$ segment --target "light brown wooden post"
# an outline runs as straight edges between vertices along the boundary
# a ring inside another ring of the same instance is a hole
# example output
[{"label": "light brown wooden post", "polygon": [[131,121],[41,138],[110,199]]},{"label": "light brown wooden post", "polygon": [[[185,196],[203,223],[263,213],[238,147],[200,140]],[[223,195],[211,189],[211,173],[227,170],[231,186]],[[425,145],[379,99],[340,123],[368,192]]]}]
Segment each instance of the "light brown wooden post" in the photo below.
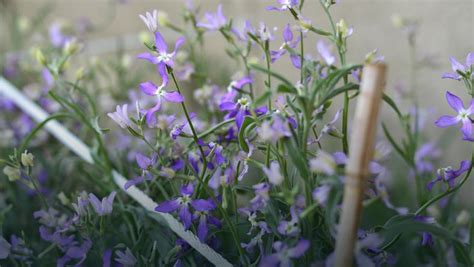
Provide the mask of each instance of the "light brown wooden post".
[{"label": "light brown wooden post", "polygon": [[348,163],[346,167],[346,174],[342,210],[342,214],[340,218],[336,243],[335,262],[335,267],[348,267],[352,266],[355,245],[358,227],[361,215],[364,192],[366,185],[366,178],[368,175],[368,165],[373,156],[374,142],[376,132],[379,109],[385,84],[386,68],[386,64],[366,64],[363,69],[362,78],[359,95],[357,99],[357,104],[353,121]]}]

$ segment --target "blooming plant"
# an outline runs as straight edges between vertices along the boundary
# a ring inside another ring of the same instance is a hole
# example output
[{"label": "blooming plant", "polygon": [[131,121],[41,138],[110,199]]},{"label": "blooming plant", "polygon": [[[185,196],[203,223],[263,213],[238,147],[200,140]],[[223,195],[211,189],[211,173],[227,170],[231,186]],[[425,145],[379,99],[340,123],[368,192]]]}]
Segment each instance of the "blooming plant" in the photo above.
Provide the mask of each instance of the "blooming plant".
[{"label": "blooming plant", "polygon": [[[197,249],[194,242],[202,243],[235,266],[332,266],[337,256],[334,251],[338,231],[346,164],[351,153],[349,140],[350,108],[359,96],[359,86],[364,64],[383,64],[384,58],[372,51],[358,64],[352,64],[346,55],[354,31],[344,20],[334,21],[331,11],[340,1],[320,0],[318,8],[324,12],[330,26],[326,30],[304,16],[309,13],[304,0],[278,0],[265,10],[287,17],[280,43],[278,31],[263,22],[254,25],[248,20],[241,26],[226,15],[224,4],[202,15],[191,0],[183,11],[184,24],[175,23],[162,11],[152,10],[136,16],[145,25],[141,40],[144,45],[139,54],[130,56],[121,51],[109,62],[94,60],[85,63],[74,59],[82,52],[81,35],[93,26],[67,30],[67,25],[53,24],[30,56],[13,52],[2,58],[2,75],[52,115],[45,121],[35,124],[12,100],[0,95],[0,134],[7,142],[0,142],[2,172],[0,188],[0,266],[183,266],[210,265],[208,253]],[[452,71],[441,76],[464,84],[468,94],[458,96],[446,90],[446,101],[456,113],[428,119],[414,92],[396,103],[387,92],[383,98],[392,118],[384,118],[372,161],[363,203],[364,211],[354,252],[354,263],[358,266],[473,266],[473,216],[460,205],[457,194],[471,175],[473,156],[462,155],[461,162],[451,162],[456,167],[440,166],[440,143],[426,138],[425,123],[442,128],[461,124],[461,135],[454,140],[469,146],[474,141],[471,116],[474,112],[474,52],[470,52],[463,63],[451,57]],[[91,147],[92,164],[82,162],[43,130],[50,120],[58,120]],[[209,34],[219,35],[225,41],[227,54],[235,63],[234,74],[215,75],[219,70],[203,52]],[[416,51],[416,22],[396,17],[393,21],[406,33],[410,49]],[[157,203],[151,211],[136,203],[128,194],[137,190]],[[29,43],[27,29],[14,28],[17,48]],[[275,62],[288,65],[299,77],[296,81],[274,69]],[[196,236],[192,242],[165,221],[166,215],[176,219],[181,229]],[[116,171],[130,178],[118,187],[114,179]],[[396,177],[407,177],[398,188],[387,182]],[[415,74],[423,65],[415,58],[410,71]],[[396,127],[402,130],[402,137],[395,136],[391,130]],[[316,55],[305,54],[307,46],[315,48]],[[342,100],[342,107],[334,107],[338,99]],[[401,108],[406,102],[411,106],[405,111]],[[74,75],[70,65],[78,65]]]}]

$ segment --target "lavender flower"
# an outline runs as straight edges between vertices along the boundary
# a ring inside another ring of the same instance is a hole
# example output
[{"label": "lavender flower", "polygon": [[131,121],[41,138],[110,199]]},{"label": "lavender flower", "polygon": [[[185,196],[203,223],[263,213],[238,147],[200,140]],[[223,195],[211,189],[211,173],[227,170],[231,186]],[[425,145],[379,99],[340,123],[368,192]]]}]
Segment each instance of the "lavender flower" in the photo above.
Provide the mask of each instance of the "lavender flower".
[{"label": "lavender flower", "polygon": [[433,186],[438,182],[443,181],[447,183],[451,189],[455,186],[455,182],[456,178],[471,168],[471,161],[467,160],[463,160],[465,161],[461,161],[460,166],[457,170],[453,170],[452,167],[448,166],[449,167],[442,168],[437,171],[437,178],[428,183],[427,188],[431,191]]},{"label": "lavender flower", "polygon": [[332,175],[336,172],[337,164],[332,155],[322,150],[319,150],[316,158],[311,159],[309,163],[311,171],[317,173],[323,173],[327,175]]},{"label": "lavender flower", "polygon": [[9,254],[10,254],[11,246],[8,241],[7,241],[2,237],[4,236],[0,236],[0,259],[4,259],[8,258]]},{"label": "lavender flower", "polygon": [[146,180],[151,180],[152,178],[148,170],[156,163],[158,154],[154,153],[153,154],[151,158],[147,157],[140,153],[136,153],[136,161],[140,168],[142,172],[140,176],[128,181],[127,182],[124,186],[125,191],[126,190],[130,187],[144,182]]},{"label": "lavender flower", "polygon": [[[285,54],[287,53],[287,49],[289,48],[294,49],[300,41],[300,37],[297,37],[294,41],[294,36],[291,30],[290,23],[289,25],[288,23],[283,32],[283,36],[284,42],[280,47],[279,50],[274,50],[270,51],[271,58],[271,62],[273,63]],[[291,61],[294,66],[295,67],[299,69],[301,68],[301,61],[300,56],[293,53],[291,53],[290,56]]]},{"label": "lavender flower", "polygon": [[124,265],[124,267],[132,267],[136,265],[137,263],[137,259],[133,254],[131,250],[127,247],[125,251],[124,252],[122,251],[117,250],[115,253],[116,255],[115,261]]},{"label": "lavender flower", "polygon": [[127,128],[132,126],[132,123],[128,115],[128,110],[127,112],[128,106],[129,105],[125,104],[122,106],[117,105],[116,107],[116,111],[112,113],[107,113],[107,116],[111,118],[113,120],[122,128],[127,129]]},{"label": "lavender flower", "polygon": [[141,83],[140,87],[143,92],[148,95],[157,97],[157,102],[155,106],[150,109],[146,111],[146,119],[147,123],[151,123],[153,119],[153,114],[160,109],[162,100],[163,99],[169,102],[180,103],[184,101],[184,97],[180,93],[176,91],[168,92],[165,90],[163,90],[164,85],[163,84],[159,87],[153,83],[148,81],[147,82]]},{"label": "lavender flower", "polygon": [[256,195],[251,201],[252,209],[255,210],[262,208],[266,206],[269,199],[269,195],[270,185],[267,183],[260,183],[253,186],[254,191]]},{"label": "lavender flower", "polygon": [[80,266],[85,260],[87,258],[87,254],[92,246],[92,242],[88,239],[86,239],[80,246],[74,245],[68,248],[63,256],[57,260],[57,266],[60,267],[64,266],[70,261],[73,259],[79,259],[79,261],[74,265],[76,266]]},{"label": "lavender flower", "polygon": [[455,125],[461,122],[462,124],[461,131],[463,134],[463,140],[474,141],[472,134],[472,122],[470,117],[474,112],[474,99],[471,100],[470,106],[465,110],[464,105],[461,99],[448,91],[446,93],[446,98],[448,103],[458,114],[455,116],[451,116],[445,115],[440,117],[435,123],[438,127],[443,128]]},{"label": "lavender flower", "polygon": [[209,229],[209,225],[213,225],[218,228],[222,227],[221,226],[221,222],[215,217],[211,215],[210,216],[210,212],[216,208],[216,205],[211,201],[209,201],[203,205],[197,205],[195,208],[196,210],[194,218],[200,221],[199,222],[197,230],[197,235],[201,242],[205,242]]},{"label": "lavender flower", "polygon": [[276,144],[276,142],[282,138],[291,136],[291,132],[287,123],[284,123],[283,119],[279,118],[281,117],[277,115],[273,117],[273,121],[265,120],[257,130],[258,133],[260,138],[264,141],[268,141],[274,143],[272,144]]},{"label": "lavender flower", "polygon": [[299,258],[304,255],[306,251],[310,246],[310,242],[304,239],[300,239],[295,246],[290,248],[285,244],[280,241],[273,243],[273,248],[275,253],[265,256],[262,260],[259,265],[261,267],[286,266],[291,266],[291,259],[295,259]]},{"label": "lavender flower", "polygon": [[471,74],[471,79],[472,77],[472,71],[471,67],[474,63],[474,52],[472,52],[467,55],[466,60],[464,65],[459,62],[453,57],[449,58],[451,62],[451,66],[453,73],[444,73],[442,76],[443,80],[445,78],[450,79],[459,80],[458,81],[462,79],[463,75],[469,75],[470,72]]},{"label": "lavender flower", "polygon": [[260,231],[247,243],[241,243],[241,247],[245,249],[246,249],[247,252],[252,252],[255,246],[258,246],[261,254],[265,253],[264,252],[263,241],[263,236],[266,234],[271,232],[266,223],[264,222],[258,222],[257,224],[260,229]]},{"label": "lavender flower", "polygon": [[291,9],[298,5],[298,0],[277,0],[277,1],[280,6],[280,7],[271,6],[267,6],[266,9],[270,11],[270,10],[279,11],[283,11]]},{"label": "lavender flower", "polygon": [[278,232],[283,235],[285,236],[289,236],[293,237],[297,236],[300,232],[299,222],[299,218],[295,207],[291,206],[293,207],[290,208],[291,220],[289,221],[284,220],[280,222],[277,228]]},{"label": "lavender flower", "polygon": [[72,205],[75,211],[78,216],[83,216],[87,214],[87,207],[89,204],[90,203],[86,192],[84,191],[82,191],[77,198],[77,203],[72,203]]},{"label": "lavender flower", "polygon": [[269,182],[274,185],[280,185],[284,180],[284,178],[280,171],[280,166],[278,162],[276,161],[272,161],[269,168],[265,167],[262,168],[262,170],[267,177]]},{"label": "lavender flower", "polygon": [[93,208],[98,215],[101,216],[107,215],[112,213],[113,205],[113,203],[116,193],[114,190],[108,197],[104,197],[101,202],[94,194],[90,193],[89,196],[89,200]]},{"label": "lavender flower", "polygon": [[155,9],[152,14],[150,12],[146,12],[145,15],[141,15],[141,13],[139,16],[146,25],[150,32],[156,32],[158,27],[157,20],[157,10]]},{"label": "lavender flower", "polygon": [[[230,100],[222,102],[219,106],[222,111],[226,111],[230,112],[225,116],[225,119],[235,118],[236,123],[239,130],[246,115],[250,115],[250,102],[248,98],[242,97],[236,101]],[[257,108],[253,111],[259,116],[264,114],[267,112],[267,108],[264,106]]]},{"label": "lavender flower", "polygon": [[193,184],[187,184],[189,185],[182,186],[180,190],[181,196],[177,198],[170,200],[165,201],[159,204],[155,209],[155,211],[166,213],[170,213],[175,211],[179,209],[179,217],[184,224],[184,225],[187,230],[192,225],[193,215],[190,211],[190,206],[192,206],[195,210],[200,211],[207,211],[211,210],[216,206],[213,202],[206,200],[202,199],[198,199],[194,200],[191,197],[194,191],[194,187]]},{"label": "lavender flower", "polygon": [[327,65],[330,66],[334,64],[336,60],[335,56],[331,53],[328,43],[322,40],[319,40],[317,44],[317,50],[320,55]]},{"label": "lavender flower", "polygon": [[326,205],[329,194],[331,190],[331,186],[328,184],[324,184],[320,186],[315,188],[312,193],[313,199],[316,200],[319,205],[324,206]]},{"label": "lavender flower", "polygon": [[436,147],[433,143],[426,143],[421,146],[415,153],[415,160],[416,170],[420,173],[431,173],[433,170],[433,165],[431,161],[440,157],[441,153],[440,149]]},{"label": "lavender flower", "polygon": [[218,11],[214,14],[210,13],[205,13],[203,21],[197,23],[196,26],[198,27],[205,28],[210,31],[216,31],[220,29],[226,25],[226,18],[223,14],[222,9],[222,4],[219,4],[217,10]]},{"label": "lavender flower", "polygon": [[342,135],[341,134],[337,128],[334,125],[339,119],[341,112],[342,114],[342,109],[336,112],[332,120],[324,125],[316,141],[319,142],[323,136],[327,135],[327,134],[338,137]]}]

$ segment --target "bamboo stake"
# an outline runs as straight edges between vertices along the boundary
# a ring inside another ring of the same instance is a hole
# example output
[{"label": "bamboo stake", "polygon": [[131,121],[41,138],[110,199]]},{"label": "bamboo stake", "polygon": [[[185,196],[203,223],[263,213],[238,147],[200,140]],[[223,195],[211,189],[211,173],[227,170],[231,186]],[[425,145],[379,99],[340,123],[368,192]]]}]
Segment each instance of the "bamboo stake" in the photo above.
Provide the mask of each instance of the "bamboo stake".
[{"label": "bamboo stake", "polygon": [[374,144],[379,109],[385,84],[386,68],[386,64],[366,64],[363,69],[360,91],[354,117],[354,122],[350,145],[350,152],[349,159],[346,169],[346,175],[342,208],[342,213],[338,229],[338,233],[336,242],[335,263],[335,267],[347,267],[352,266],[353,262],[354,249],[357,236],[358,227],[361,215],[364,190],[366,186],[366,178],[368,175],[368,165],[373,156]]}]

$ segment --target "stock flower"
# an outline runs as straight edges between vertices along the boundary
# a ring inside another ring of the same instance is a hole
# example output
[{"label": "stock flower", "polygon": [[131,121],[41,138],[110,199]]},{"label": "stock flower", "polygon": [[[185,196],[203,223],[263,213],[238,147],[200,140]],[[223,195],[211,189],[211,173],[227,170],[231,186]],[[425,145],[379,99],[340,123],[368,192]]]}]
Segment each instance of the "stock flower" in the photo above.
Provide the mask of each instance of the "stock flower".
[{"label": "stock flower", "polygon": [[324,184],[320,186],[315,188],[312,193],[313,199],[316,200],[319,205],[324,206],[326,205],[329,194],[331,190],[331,186],[328,184]]},{"label": "stock flower", "polygon": [[112,213],[113,205],[113,203],[116,193],[114,190],[108,197],[104,197],[101,202],[94,194],[90,193],[89,194],[89,201],[91,204],[96,213],[100,216],[102,216],[107,215]]},{"label": "stock flower", "polygon": [[113,120],[122,128],[127,129],[127,127],[131,127],[132,123],[129,117],[128,112],[128,104],[124,104],[123,106],[117,105],[116,107],[116,111],[111,113],[107,113],[107,116],[111,118]]},{"label": "stock flower", "polygon": [[77,199],[77,203],[72,203],[72,205],[75,211],[78,216],[83,216],[87,214],[87,207],[89,204],[90,203],[86,192],[84,191],[83,191],[78,195]]},{"label": "stock flower", "polygon": [[465,65],[457,61],[454,57],[450,57],[451,67],[453,72],[451,73],[444,73],[441,78],[453,79],[458,81],[462,79],[462,75],[460,74],[466,74],[471,73],[471,78],[473,73],[471,67],[474,63],[474,52],[472,52],[468,54],[466,58]]},{"label": "stock flower", "polygon": [[279,185],[283,182],[284,178],[280,171],[280,166],[278,162],[277,161],[273,161],[270,163],[270,167],[268,168],[264,166],[262,169],[262,170],[267,177],[269,182],[274,185]]},{"label": "stock flower", "polygon": [[141,59],[147,60],[152,63],[158,66],[159,72],[163,79],[165,79],[165,73],[167,78],[166,70],[166,66],[173,68],[174,64],[174,58],[179,48],[185,41],[184,37],[181,37],[176,41],[174,50],[170,54],[168,51],[168,47],[163,37],[158,30],[155,33],[155,40],[156,52],[155,50],[156,55],[146,52],[138,55],[138,58]]},{"label": "stock flower", "polygon": [[146,12],[145,15],[141,15],[141,13],[139,16],[146,25],[149,30],[149,31],[153,32],[153,33],[157,31],[158,26],[157,21],[157,10],[155,9],[152,14],[150,12]]},{"label": "stock flower", "polygon": [[328,175],[333,175],[335,172],[338,164],[336,162],[333,156],[333,155],[330,154],[322,150],[318,150],[316,158],[311,159],[309,163],[311,171],[317,173],[322,173]]},{"label": "stock flower", "polygon": [[219,4],[217,10],[218,11],[214,14],[207,12],[205,13],[203,21],[197,23],[196,26],[198,27],[205,28],[210,31],[216,31],[220,29],[226,25],[226,18],[223,14],[222,9],[222,4]]},{"label": "stock flower", "polygon": [[197,205],[197,207],[194,218],[198,220],[199,222],[197,230],[197,235],[201,242],[205,242],[209,229],[209,225],[213,225],[218,228],[222,227],[221,226],[221,222],[215,217],[211,215],[210,216],[210,212],[216,208],[216,206],[212,201],[208,201],[205,205]]},{"label": "stock flower", "polygon": [[158,86],[148,80],[147,82],[141,83],[140,87],[143,92],[148,95],[157,97],[157,102],[155,106],[151,108],[146,111],[146,119],[147,123],[151,123],[153,119],[153,114],[160,109],[162,100],[163,99],[166,101],[176,103],[180,103],[184,101],[184,97],[180,93],[176,91],[167,92],[167,91],[163,89],[164,85]]},{"label": "stock flower", "polygon": [[136,265],[137,263],[137,259],[133,254],[131,250],[127,247],[125,251],[121,251],[117,250],[115,254],[116,254],[116,258],[114,259],[115,261],[124,265],[124,267],[132,267]]},{"label": "stock flower", "polygon": [[190,211],[190,205],[197,211],[212,210],[215,205],[212,201],[202,199],[198,199],[194,200],[191,198],[194,191],[194,187],[192,183],[181,187],[180,192],[180,197],[170,200],[165,201],[159,204],[155,209],[155,211],[165,213],[170,213],[175,211],[179,209],[179,218],[184,223],[185,229],[189,229],[192,223],[193,215]]},{"label": "stock flower", "polygon": [[261,230],[247,243],[241,243],[241,247],[245,249],[246,249],[247,252],[252,252],[254,248],[254,247],[258,245],[261,254],[265,253],[264,252],[263,241],[263,236],[268,233],[272,233],[271,232],[266,223],[262,221],[257,223],[259,229]]},{"label": "stock flower", "polygon": [[265,256],[262,260],[259,265],[260,267],[287,266],[291,266],[291,259],[296,259],[302,257],[307,250],[310,246],[310,242],[304,239],[300,239],[295,246],[290,248],[289,246],[280,241],[274,242],[273,247],[275,253]]},{"label": "stock flower", "polygon": [[443,181],[447,183],[448,183],[449,187],[452,188],[456,185],[455,184],[456,178],[471,168],[471,161],[467,160],[463,160],[465,161],[461,161],[460,166],[457,170],[453,170],[452,167],[448,166],[449,167],[442,168],[437,171],[437,176],[435,179],[428,183],[427,187],[429,191],[431,191],[433,186],[438,182]]},{"label": "stock flower", "polygon": [[76,244],[68,248],[63,256],[57,260],[57,266],[60,267],[64,266],[70,261],[74,259],[79,259],[79,260],[75,265],[75,266],[79,266],[84,262],[87,257],[87,254],[92,246],[92,244],[91,240],[87,239],[85,239],[83,243],[79,246]]},{"label": "stock flower", "polygon": [[259,37],[263,42],[270,41],[274,39],[274,35],[272,33],[264,22],[260,22],[259,27],[257,31],[257,37]]},{"label": "stock flower", "polygon": [[151,158],[147,157],[140,153],[136,153],[136,161],[140,168],[142,172],[141,175],[133,179],[126,182],[124,186],[125,191],[126,190],[130,187],[142,183],[146,180],[151,180],[152,178],[148,170],[156,163],[158,155],[154,152]]},{"label": "stock flower", "polygon": [[299,218],[295,208],[293,206],[290,208],[291,220],[288,221],[284,220],[280,222],[277,228],[278,232],[283,235],[288,236],[297,236],[300,232],[299,222]]},{"label": "stock flower", "polygon": [[[243,122],[245,116],[250,115],[250,100],[244,97],[242,97],[236,101],[230,100],[225,101],[220,103],[219,107],[221,111],[228,111],[228,113],[225,117],[225,119],[235,118],[236,123],[239,129]],[[255,109],[254,110],[257,116],[264,114],[268,111],[266,106],[262,106]]]},{"label": "stock flower", "polygon": [[298,5],[298,0],[277,0],[277,1],[280,6],[280,7],[271,6],[267,6],[266,8],[267,10],[284,11],[294,7]]},{"label": "stock flower", "polygon": [[257,130],[259,137],[264,141],[268,141],[273,143],[274,144],[279,140],[282,138],[291,136],[291,132],[287,123],[284,123],[280,116],[276,115],[278,116],[273,116],[273,121],[265,120]]},{"label": "stock flower", "polygon": [[415,153],[415,157],[414,157],[416,169],[419,173],[430,173],[433,171],[434,167],[432,161],[439,158],[441,156],[441,152],[439,148],[434,145],[436,144],[430,143],[424,143]]},{"label": "stock flower", "polygon": [[332,54],[328,43],[322,40],[319,40],[317,44],[317,50],[320,55],[327,65],[330,66],[334,64],[336,60],[335,56]]},{"label": "stock flower", "polygon": [[255,197],[250,201],[253,210],[257,210],[266,206],[268,201],[270,197],[269,196],[270,185],[267,183],[260,183],[253,186],[253,188],[255,193]]},{"label": "stock flower", "polygon": [[464,105],[461,99],[448,91],[446,93],[446,98],[448,103],[451,107],[453,109],[458,113],[456,116],[451,116],[445,115],[440,117],[435,123],[438,127],[443,128],[455,125],[461,122],[462,124],[461,131],[463,134],[463,140],[474,141],[472,134],[472,122],[470,117],[474,112],[474,99],[471,100],[470,106],[465,110]]},{"label": "stock flower", "polygon": [[[383,243],[383,239],[376,234],[366,232],[362,230],[358,230],[358,240],[355,245],[354,251],[355,261],[358,264],[355,266],[376,266],[373,260],[363,251],[368,251],[372,255],[376,255],[383,252],[378,249]],[[335,256],[334,252],[329,255],[325,261],[325,266],[334,266]]]},{"label": "stock flower", "polygon": [[[283,43],[278,50],[274,50],[270,51],[271,58],[271,62],[273,63],[281,57],[287,53],[287,49],[289,48],[294,49],[300,41],[300,37],[297,37],[294,41],[294,36],[289,23],[288,23],[283,32],[283,37],[284,41]],[[290,58],[292,63],[294,67],[299,68],[297,69],[301,68],[301,63],[300,56],[296,55],[297,54],[290,53]]]},{"label": "stock flower", "polygon": [[4,236],[0,236],[0,259],[5,259],[9,256],[11,248],[11,246],[8,241],[7,241],[2,237]]},{"label": "stock flower", "polygon": [[335,113],[335,114],[332,120],[324,125],[317,139],[316,138],[316,142],[319,142],[323,136],[327,135],[327,134],[338,137],[339,136],[341,136],[341,134],[338,129],[334,126],[335,124],[339,119],[341,112],[342,114],[342,108]]}]

